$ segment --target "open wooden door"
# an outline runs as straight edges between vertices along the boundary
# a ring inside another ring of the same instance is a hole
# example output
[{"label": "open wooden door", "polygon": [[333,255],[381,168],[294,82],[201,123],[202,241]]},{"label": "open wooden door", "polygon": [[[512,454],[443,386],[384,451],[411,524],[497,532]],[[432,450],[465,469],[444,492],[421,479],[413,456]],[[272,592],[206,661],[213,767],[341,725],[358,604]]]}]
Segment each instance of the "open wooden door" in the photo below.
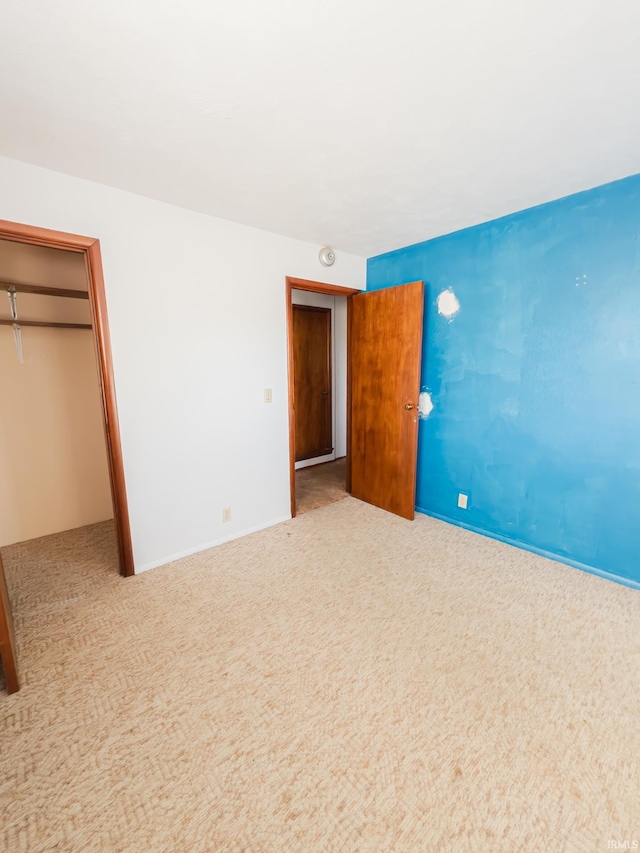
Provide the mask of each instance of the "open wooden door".
[{"label": "open wooden door", "polygon": [[408,519],[414,519],[417,454],[417,410],[421,364],[424,292],[423,281],[352,296],[349,322],[351,395],[350,412],[350,428],[351,494],[355,497]]}]

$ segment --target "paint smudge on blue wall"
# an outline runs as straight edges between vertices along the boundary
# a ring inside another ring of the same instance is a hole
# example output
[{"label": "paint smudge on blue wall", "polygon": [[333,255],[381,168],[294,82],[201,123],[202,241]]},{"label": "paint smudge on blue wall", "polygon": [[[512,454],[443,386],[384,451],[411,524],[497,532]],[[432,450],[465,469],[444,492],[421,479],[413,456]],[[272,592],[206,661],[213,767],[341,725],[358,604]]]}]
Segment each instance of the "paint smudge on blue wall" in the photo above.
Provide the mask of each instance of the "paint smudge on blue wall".
[{"label": "paint smudge on blue wall", "polygon": [[434,408],[431,395],[427,389],[423,389],[419,395],[418,412],[418,417],[421,419],[427,419]]},{"label": "paint smudge on blue wall", "polygon": [[460,309],[460,303],[452,289],[450,287],[449,289],[442,291],[437,298],[437,305],[438,313],[446,318],[450,321],[456,316]]},{"label": "paint smudge on blue wall", "polygon": [[[375,258],[368,260],[368,290],[423,279],[426,304],[421,384],[438,404],[419,423],[417,506],[422,510],[626,579],[640,582],[640,175]],[[444,322],[438,308],[438,296],[453,291],[464,310],[455,313],[455,322]],[[456,508],[459,490],[474,494],[473,504],[466,512]]]}]

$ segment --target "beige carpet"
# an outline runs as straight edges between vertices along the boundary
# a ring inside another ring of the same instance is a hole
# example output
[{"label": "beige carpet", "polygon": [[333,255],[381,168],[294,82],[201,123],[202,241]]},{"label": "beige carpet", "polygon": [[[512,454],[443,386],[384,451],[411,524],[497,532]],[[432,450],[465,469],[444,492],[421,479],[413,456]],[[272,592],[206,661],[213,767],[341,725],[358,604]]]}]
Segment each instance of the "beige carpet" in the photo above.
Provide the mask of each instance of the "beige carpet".
[{"label": "beige carpet", "polygon": [[640,593],[421,516],[411,524],[349,498],[286,523],[126,581],[116,576],[112,534],[105,524],[2,550],[15,607],[23,690],[12,696],[0,695],[0,851],[145,851],[401,852],[406,851],[607,851],[611,841],[640,840]]},{"label": "beige carpet", "polygon": [[345,487],[346,469],[346,459],[342,458],[335,461],[307,467],[296,471],[296,512],[299,516],[305,512],[325,506],[330,503],[346,498],[348,494]]}]

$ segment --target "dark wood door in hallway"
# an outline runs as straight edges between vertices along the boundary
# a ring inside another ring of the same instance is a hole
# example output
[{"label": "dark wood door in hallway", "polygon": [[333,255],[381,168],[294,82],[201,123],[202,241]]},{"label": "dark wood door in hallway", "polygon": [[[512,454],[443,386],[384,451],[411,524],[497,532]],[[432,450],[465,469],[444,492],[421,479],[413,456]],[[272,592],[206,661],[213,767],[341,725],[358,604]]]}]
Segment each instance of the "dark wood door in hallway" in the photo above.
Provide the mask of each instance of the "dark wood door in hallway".
[{"label": "dark wood door in hallway", "polygon": [[332,450],[331,343],[331,311],[327,308],[293,305],[293,346],[295,418],[295,460],[299,461],[329,454]]}]

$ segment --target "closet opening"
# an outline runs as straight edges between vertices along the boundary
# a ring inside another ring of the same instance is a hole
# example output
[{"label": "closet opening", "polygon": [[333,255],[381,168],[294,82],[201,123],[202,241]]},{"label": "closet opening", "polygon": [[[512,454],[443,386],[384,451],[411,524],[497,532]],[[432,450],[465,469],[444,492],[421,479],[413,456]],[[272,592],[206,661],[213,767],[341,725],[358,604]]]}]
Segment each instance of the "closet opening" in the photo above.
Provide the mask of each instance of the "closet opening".
[{"label": "closet opening", "polygon": [[115,392],[99,241],[91,238],[0,220],[0,360],[2,364],[0,430],[0,508],[0,547],[113,519],[120,575],[133,576],[134,567]]}]

